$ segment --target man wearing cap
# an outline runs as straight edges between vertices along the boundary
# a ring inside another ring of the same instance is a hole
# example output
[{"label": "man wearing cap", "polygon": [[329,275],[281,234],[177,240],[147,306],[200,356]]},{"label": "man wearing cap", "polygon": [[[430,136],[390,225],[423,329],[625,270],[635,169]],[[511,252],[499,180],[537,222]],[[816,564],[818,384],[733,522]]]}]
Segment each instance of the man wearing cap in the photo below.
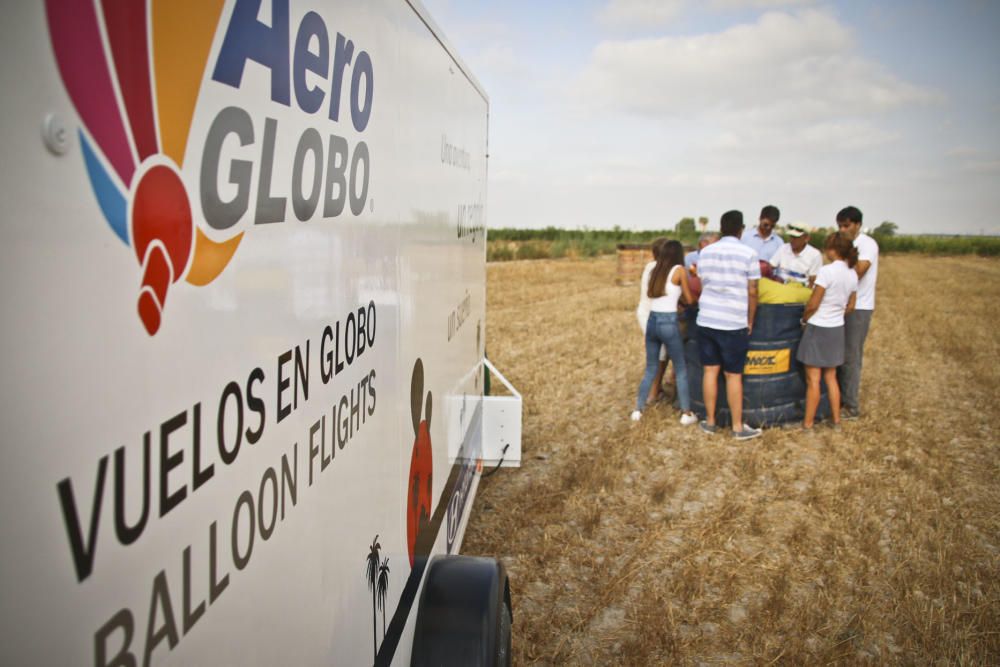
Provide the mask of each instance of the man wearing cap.
[{"label": "man wearing cap", "polygon": [[783,240],[772,231],[780,218],[780,212],[778,208],[772,205],[767,205],[761,210],[758,227],[748,234],[743,234],[742,242],[756,251],[760,260],[767,261],[772,257],[783,244]]},{"label": "man wearing cap", "polygon": [[804,223],[797,222],[787,226],[786,234],[790,241],[783,244],[769,260],[778,278],[784,283],[795,282],[811,287],[823,264],[821,252],[809,244],[810,230]]}]

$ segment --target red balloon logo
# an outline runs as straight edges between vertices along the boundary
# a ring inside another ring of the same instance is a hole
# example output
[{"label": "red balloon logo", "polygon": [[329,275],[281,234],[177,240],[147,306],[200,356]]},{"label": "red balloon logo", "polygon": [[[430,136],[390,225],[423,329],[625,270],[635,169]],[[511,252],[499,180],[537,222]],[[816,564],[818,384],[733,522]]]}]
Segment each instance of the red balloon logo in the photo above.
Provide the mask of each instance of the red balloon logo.
[{"label": "red balloon logo", "polygon": [[423,388],[423,368],[421,359],[417,359],[411,379],[411,413],[415,437],[412,449],[407,494],[407,542],[410,565],[413,566],[419,537],[432,516],[433,502],[433,453],[430,432],[432,405],[431,393],[427,392],[425,402]]},{"label": "red balloon logo", "polygon": [[148,333],[153,336],[159,328],[169,285],[177,281],[187,268],[193,242],[194,230],[190,205],[184,185],[176,171],[164,165],[158,165],[149,169],[140,180],[133,200],[132,217],[132,233],[135,253],[143,269],[142,283],[137,306],[140,317]]}]

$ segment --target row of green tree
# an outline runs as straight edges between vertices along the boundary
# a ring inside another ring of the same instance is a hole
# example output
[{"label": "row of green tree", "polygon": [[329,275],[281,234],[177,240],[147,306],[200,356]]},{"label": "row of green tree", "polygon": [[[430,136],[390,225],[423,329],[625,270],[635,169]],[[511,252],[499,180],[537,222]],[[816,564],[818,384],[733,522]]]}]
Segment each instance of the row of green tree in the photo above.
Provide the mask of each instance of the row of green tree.
[{"label": "row of green tree", "polygon": [[[677,239],[687,246],[695,246],[702,229],[707,227],[707,219],[682,218],[672,229],[648,230],[628,230],[618,226],[608,229],[565,229],[552,226],[540,229],[497,228],[488,230],[488,261],[574,257],[591,257],[614,253],[619,244],[645,244],[661,237]],[[963,255],[1000,256],[1000,237],[974,236],[915,236],[898,234],[898,224],[885,220],[870,232],[884,253],[913,252],[937,255]],[[836,230],[831,228],[813,230],[810,240],[812,245],[822,248],[827,236]]]},{"label": "row of green tree", "polygon": [[680,235],[697,237],[698,231],[681,232],[677,229],[645,230],[628,230],[616,225],[609,229],[594,229],[586,228],[570,229],[558,228],[553,226],[537,229],[503,228],[489,228],[488,239],[495,241],[553,241],[587,240],[608,241],[614,244],[621,243],[636,243],[649,242],[662,236],[669,236],[674,239]]},{"label": "row of green tree", "polygon": [[[693,218],[685,216],[671,229],[645,230],[634,230],[624,229],[617,225],[609,229],[591,229],[586,227],[574,229],[568,229],[551,226],[537,229],[507,228],[489,228],[488,235],[491,240],[502,241],[540,241],[579,240],[591,239],[612,241],[616,243],[627,243],[651,241],[662,236],[683,240],[697,238],[707,227],[707,218],[700,218],[698,222]],[[872,235],[884,237],[895,236],[898,230],[896,223],[886,220],[873,230]]]}]

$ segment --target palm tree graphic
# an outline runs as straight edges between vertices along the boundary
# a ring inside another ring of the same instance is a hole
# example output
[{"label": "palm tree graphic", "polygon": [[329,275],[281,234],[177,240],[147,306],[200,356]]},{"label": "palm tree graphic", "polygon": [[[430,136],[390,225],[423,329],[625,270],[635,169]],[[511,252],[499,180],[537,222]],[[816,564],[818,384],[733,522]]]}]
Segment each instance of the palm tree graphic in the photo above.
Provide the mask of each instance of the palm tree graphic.
[{"label": "palm tree graphic", "polygon": [[389,574],[390,570],[388,564],[389,559],[386,557],[379,568],[378,572],[377,591],[377,598],[378,606],[382,613],[383,627],[383,639],[385,636],[386,629],[385,626],[385,613],[386,599],[389,582]]},{"label": "palm tree graphic", "polygon": [[377,658],[377,626],[376,603],[376,594],[378,583],[381,544],[378,541],[378,536],[377,534],[369,548],[370,550],[366,558],[366,577],[368,582],[368,586],[372,593],[373,617],[373,650]]}]

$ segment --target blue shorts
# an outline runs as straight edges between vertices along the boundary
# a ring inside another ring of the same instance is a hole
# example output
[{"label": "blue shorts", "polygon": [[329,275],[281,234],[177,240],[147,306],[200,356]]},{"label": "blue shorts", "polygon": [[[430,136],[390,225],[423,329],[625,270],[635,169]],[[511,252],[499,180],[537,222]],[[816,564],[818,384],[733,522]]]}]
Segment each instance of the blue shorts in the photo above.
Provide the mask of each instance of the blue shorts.
[{"label": "blue shorts", "polygon": [[703,327],[699,327],[699,356],[703,366],[722,366],[725,373],[743,374],[749,345],[749,330],[745,328],[736,330],[720,330]]}]

